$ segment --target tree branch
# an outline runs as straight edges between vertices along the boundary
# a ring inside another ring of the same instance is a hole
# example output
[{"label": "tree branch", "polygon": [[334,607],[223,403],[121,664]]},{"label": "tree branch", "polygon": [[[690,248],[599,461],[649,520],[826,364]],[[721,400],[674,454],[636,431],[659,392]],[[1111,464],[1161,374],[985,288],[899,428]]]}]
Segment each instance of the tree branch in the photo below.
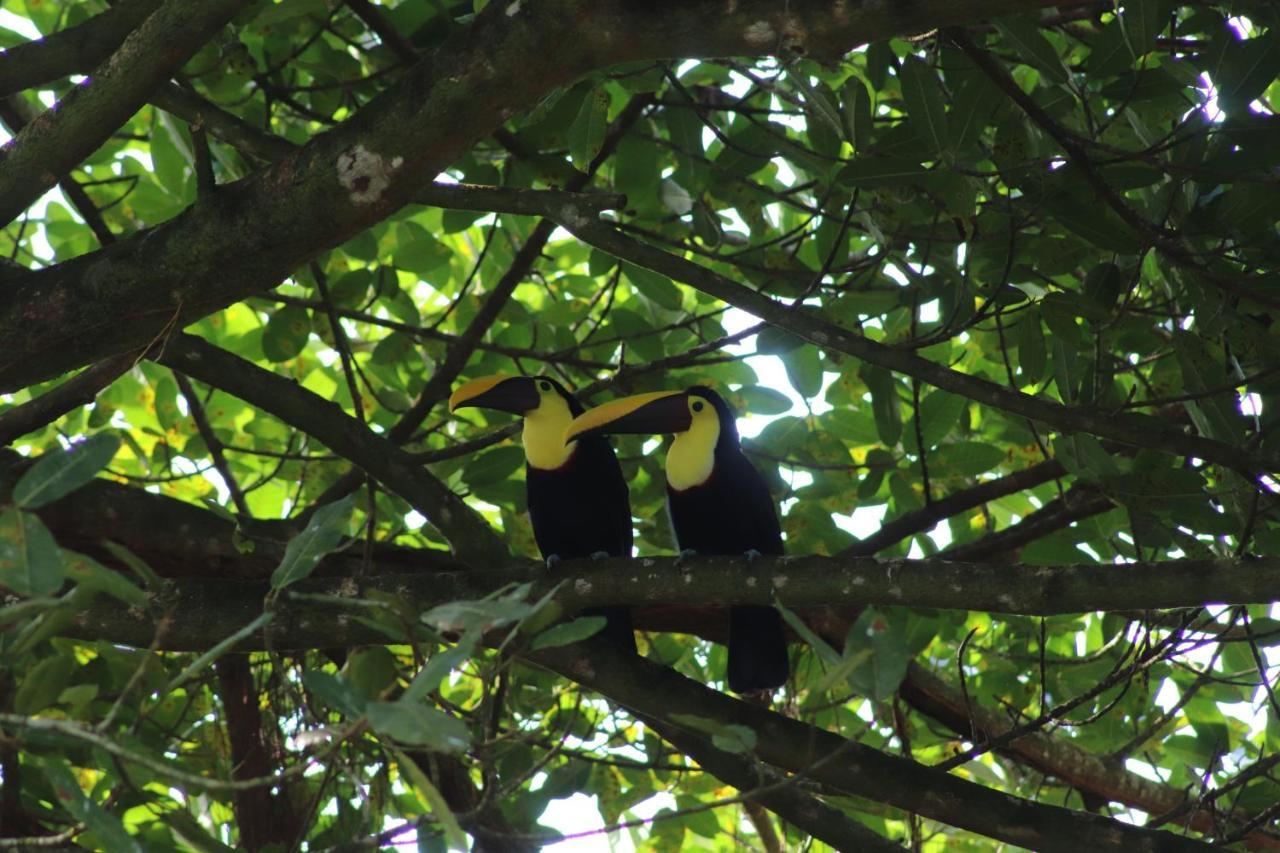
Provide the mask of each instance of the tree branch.
[{"label": "tree branch", "polygon": [[748,800],[758,803],[836,850],[890,853],[901,853],[902,848],[803,790],[796,780],[745,756],[718,749],[705,736],[684,729],[664,719],[640,714],[642,721],[681,752],[693,759],[705,770],[743,793]]},{"label": "tree branch", "polygon": [[115,352],[145,347],[173,322],[186,323],[273,286],[305,262],[413,202],[421,187],[514,111],[525,109],[553,89],[592,70],[643,59],[770,55],[803,49],[809,56],[835,57],[859,43],[1009,12],[1054,5],[1053,0],[924,0],[903,15],[892,7],[800,0],[781,6],[771,0],[743,0],[730,12],[715,4],[660,6],[612,0],[583,4],[568,0],[519,6],[518,14],[506,15],[511,4],[491,4],[468,26],[406,71],[402,77],[349,120],[248,178],[223,186],[168,223],[130,236],[109,248],[32,273],[0,293],[0,338],[7,342],[0,360],[0,392],[23,386]]},{"label": "tree branch", "polygon": [[1066,474],[1064,466],[1056,460],[1046,460],[1028,468],[977,485],[957,492],[915,511],[906,513],[881,525],[877,531],[842,551],[841,556],[869,556],[910,536],[932,529],[938,522],[993,500],[1028,489]]},{"label": "tree branch", "polygon": [[92,365],[48,392],[0,413],[0,447],[7,446],[19,437],[39,429],[75,409],[93,402],[98,394],[132,366],[136,358],[135,354],[125,353]]},{"label": "tree branch", "polygon": [[[1194,800],[1184,790],[1147,779],[1129,771],[1120,763],[1101,758],[1067,741],[1044,732],[1034,732],[1020,737],[999,750],[1081,791],[1155,815],[1170,813],[1188,804],[1192,813],[1187,824],[1197,832],[1213,832],[1217,818],[1210,809],[1196,809]],[[974,737],[974,728],[983,739],[994,739],[1013,729],[1013,725],[1002,716],[965,698],[960,691],[919,665],[912,662],[900,689],[903,699],[918,711],[941,722],[964,739]]]},{"label": "tree branch", "polygon": [[881,344],[836,325],[802,309],[794,309],[697,264],[628,237],[609,225],[582,212],[562,211],[560,224],[586,243],[628,261],[671,277],[792,333],[821,348],[851,355],[865,362],[917,378],[932,385],[1004,411],[1046,423],[1065,434],[1084,432],[1134,447],[1146,448],[1223,464],[1248,475],[1280,470],[1280,458],[1275,454],[1169,430],[1161,419],[1065,405],[1010,389],[974,375],[966,374],[923,358],[910,351]]},{"label": "tree branch", "polygon": [[342,411],[340,407],[288,379],[261,368],[200,339],[186,335],[177,335],[165,342],[163,351],[154,357],[157,361],[235,396],[314,436],[332,450],[357,464],[384,485],[408,501],[440,530],[453,546],[455,553],[482,569],[510,561],[506,545],[479,515],[398,447]]},{"label": "tree branch", "polygon": [[1031,849],[1074,853],[1082,849],[1165,852],[1213,849],[1206,843],[1168,833],[1138,828],[1100,816],[1037,803],[1002,793],[879,751],[715,691],[647,659],[621,654],[598,641],[591,641],[529,654],[527,658],[593,689],[639,715],[689,714],[724,724],[744,725],[756,733],[755,755],[765,762],[853,795],[863,797],[954,826]]},{"label": "tree branch", "polygon": [[[560,584],[553,603],[564,613],[595,606],[628,605],[637,609],[637,622],[645,621],[648,609],[684,608],[685,625],[664,625],[665,629],[702,634],[708,616],[732,605],[782,603],[791,608],[885,605],[1037,615],[1123,610],[1197,607],[1215,603],[1250,604],[1274,602],[1280,589],[1280,557],[1245,560],[1186,560],[1118,565],[1085,564],[1018,569],[1003,564],[831,557],[772,558],[708,557],[676,563],[675,558],[611,559],[595,561],[571,561],[551,572],[538,571],[532,562],[512,560],[455,571],[379,574],[376,561],[359,590],[348,579],[312,578],[290,589],[349,601],[361,593],[383,592],[416,613],[447,602],[481,598],[509,583],[533,582],[533,596],[545,594]],[[165,649],[204,650],[256,617],[267,589],[264,583],[234,583],[221,579],[190,578],[171,583],[163,602],[184,627],[178,636],[164,636]],[[334,623],[334,606],[299,601],[282,601],[266,631],[274,649],[289,650],[378,642],[381,634],[357,621]],[[153,627],[109,604],[84,612],[75,636],[146,646],[154,635]],[[245,650],[265,647],[259,635],[240,647]],[[193,543],[186,548],[198,554],[201,546]]]},{"label": "tree branch", "polygon": [[[59,180],[59,186],[97,238],[102,247],[116,241],[116,236],[106,224],[99,209],[78,182],[68,174]],[[11,96],[6,98],[0,98],[0,119],[16,134],[37,117],[35,110],[20,97]]]},{"label": "tree branch", "polygon": [[105,60],[118,48],[121,42],[161,5],[162,0],[122,0],[102,13],[78,25],[0,52],[0,98],[77,73],[86,73]]},{"label": "tree branch", "polygon": [[1116,506],[1112,500],[1092,487],[1078,484],[1067,490],[1063,495],[1023,518],[1019,522],[970,542],[952,546],[941,553],[942,558],[953,560],[978,560],[991,559],[999,555],[1012,555],[1016,549],[1042,538],[1075,522],[1108,511]]},{"label": "tree branch", "polygon": [[130,34],[108,60],[94,70],[91,79],[71,92],[56,105],[31,122],[0,150],[0,225],[7,224],[99,146],[144,103],[148,94],[157,84],[178,68],[241,9],[248,0],[216,0],[195,4],[177,0],[169,0]]}]

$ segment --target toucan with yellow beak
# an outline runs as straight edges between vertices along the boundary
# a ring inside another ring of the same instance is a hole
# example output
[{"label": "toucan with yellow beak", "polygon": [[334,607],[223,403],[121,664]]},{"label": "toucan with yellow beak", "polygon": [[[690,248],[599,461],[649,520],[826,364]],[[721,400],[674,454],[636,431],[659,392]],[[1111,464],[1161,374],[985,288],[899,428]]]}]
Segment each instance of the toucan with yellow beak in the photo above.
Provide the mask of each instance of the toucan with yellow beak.
[{"label": "toucan with yellow beak", "polygon": [[[512,412],[523,417],[522,435],[526,462],[526,497],[535,539],[548,567],[561,559],[631,556],[633,533],[628,487],[608,438],[593,436],[566,443],[563,436],[572,420],[585,411],[581,403],[557,381],[548,377],[494,375],[469,381],[456,389],[450,397],[450,412],[468,406]],[[626,607],[604,607],[585,612],[608,617],[603,635],[627,651],[636,652],[630,612]]]},{"label": "toucan with yellow beak", "polygon": [[[783,554],[781,529],[771,495],[764,480],[741,449],[733,410],[714,390],[696,386],[683,391],[640,394],[612,401],[576,417],[565,433],[565,440],[579,442],[609,434],[675,433],[666,458],[668,508],[681,555],[691,552],[706,555]],[[731,608],[728,653],[728,685],[737,694],[771,690],[785,683],[789,669],[784,628],[780,613],[770,606],[736,606]]]}]

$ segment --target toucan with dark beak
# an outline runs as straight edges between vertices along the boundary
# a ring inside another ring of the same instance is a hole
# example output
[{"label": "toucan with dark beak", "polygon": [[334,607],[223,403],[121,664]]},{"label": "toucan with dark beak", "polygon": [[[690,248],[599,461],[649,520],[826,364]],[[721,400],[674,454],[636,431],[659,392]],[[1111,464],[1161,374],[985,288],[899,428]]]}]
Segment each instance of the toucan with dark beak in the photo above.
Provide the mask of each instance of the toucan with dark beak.
[{"label": "toucan with dark beak", "polygon": [[[585,408],[557,381],[548,377],[494,375],[469,381],[456,389],[450,397],[450,411],[470,406],[510,412],[523,417],[523,442],[526,461],[526,495],[535,541],[549,566],[561,559],[631,556],[633,533],[628,487],[608,438],[597,435],[566,443],[563,431]],[[603,635],[625,650],[636,652],[630,612],[626,607],[606,607],[585,611],[609,619]]]},{"label": "toucan with dark beak", "polygon": [[[681,391],[640,394],[612,401],[576,417],[565,433],[565,440],[579,442],[609,434],[675,433],[666,458],[668,508],[681,554],[738,555],[783,554],[783,543],[779,521],[765,481],[741,450],[734,412],[717,393],[702,386]],[[770,606],[736,606],[731,608],[728,653],[728,685],[737,694],[770,691],[786,682],[789,670],[785,633],[780,613]]]}]

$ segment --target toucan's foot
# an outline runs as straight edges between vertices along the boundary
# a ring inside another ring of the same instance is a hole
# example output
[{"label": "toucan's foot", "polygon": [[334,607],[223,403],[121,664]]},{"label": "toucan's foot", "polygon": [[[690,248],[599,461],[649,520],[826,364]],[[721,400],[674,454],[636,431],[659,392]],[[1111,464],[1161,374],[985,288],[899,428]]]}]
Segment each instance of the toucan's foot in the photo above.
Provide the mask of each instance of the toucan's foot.
[{"label": "toucan's foot", "polygon": [[550,554],[545,559],[545,565],[548,570],[553,569],[556,565],[562,561],[562,558],[557,554]]},{"label": "toucan's foot", "polygon": [[762,552],[753,548],[744,552],[744,556],[748,563],[752,562],[757,558],[763,556]]},{"label": "toucan's foot", "polygon": [[590,558],[595,561],[607,559],[611,556],[607,551],[601,550],[590,553]]},{"label": "toucan's foot", "polygon": [[767,707],[771,705],[776,688],[756,688],[758,689],[749,690],[739,694],[742,699],[753,704],[763,705]]},{"label": "toucan's foot", "polygon": [[685,549],[680,551],[676,558],[675,565],[680,567],[684,562],[697,556],[697,551],[693,549]]}]

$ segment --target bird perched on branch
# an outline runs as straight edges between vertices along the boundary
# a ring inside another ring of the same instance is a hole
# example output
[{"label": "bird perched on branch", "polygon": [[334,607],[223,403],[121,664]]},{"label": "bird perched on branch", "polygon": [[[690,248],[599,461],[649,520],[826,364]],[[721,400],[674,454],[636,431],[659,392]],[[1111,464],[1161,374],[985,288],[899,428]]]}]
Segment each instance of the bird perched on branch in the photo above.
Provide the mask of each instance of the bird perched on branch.
[{"label": "bird perched on branch", "polygon": [[[700,386],[683,391],[647,393],[612,401],[575,418],[565,434],[565,441],[581,441],[606,434],[631,433],[675,433],[666,460],[668,507],[681,554],[738,555],[783,554],[780,524],[765,481],[741,450],[733,411],[716,392]],[[736,606],[731,608],[728,654],[728,684],[735,693],[746,693],[772,690],[785,682],[789,669],[782,615],[769,606]]]},{"label": "bird perched on branch", "polygon": [[[596,436],[566,443],[562,435],[575,416],[584,413],[584,407],[561,384],[552,378],[496,375],[472,380],[457,388],[450,397],[450,411],[470,406],[509,412],[523,416],[523,440],[526,463],[526,494],[535,540],[548,567],[561,559],[631,556],[633,533],[628,487],[608,438]],[[604,615],[609,619],[603,634],[621,648],[635,653],[636,649],[630,613],[624,606],[589,609],[587,614]]]}]

